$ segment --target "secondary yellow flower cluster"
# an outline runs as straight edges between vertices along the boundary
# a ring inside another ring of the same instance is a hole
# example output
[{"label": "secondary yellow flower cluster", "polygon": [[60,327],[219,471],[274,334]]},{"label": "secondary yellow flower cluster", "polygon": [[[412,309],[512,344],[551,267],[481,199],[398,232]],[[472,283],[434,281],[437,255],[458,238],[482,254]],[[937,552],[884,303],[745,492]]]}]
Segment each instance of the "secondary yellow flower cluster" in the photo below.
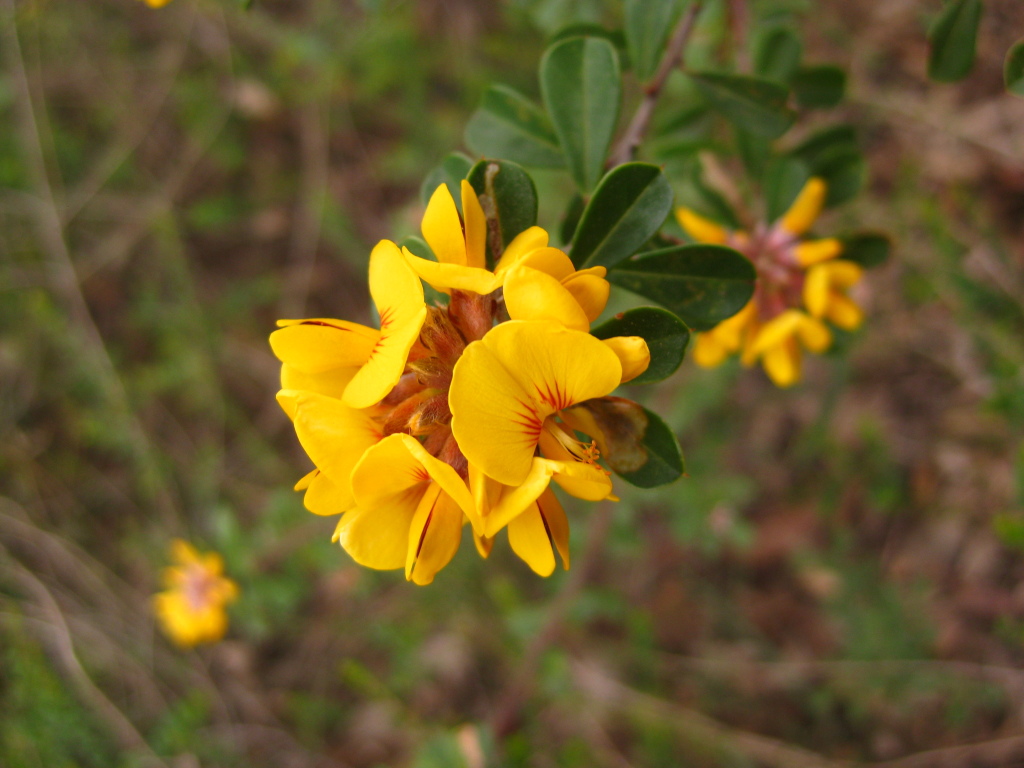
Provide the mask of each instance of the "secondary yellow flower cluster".
[{"label": "secondary yellow flower cluster", "polygon": [[170,2],[170,0],[142,0],[145,2],[151,7],[156,8],[162,7]]},{"label": "secondary yellow flower cluster", "polygon": [[166,590],[154,596],[154,610],[165,633],[179,646],[185,647],[219,641],[226,631],[228,623],[225,606],[237,598],[238,590],[236,583],[223,576],[223,561],[217,553],[200,553],[185,541],[176,538],[171,545],[171,558],[176,564],[164,569],[163,578]]},{"label": "secondary yellow flower cluster", "polygon": [[[541,576],[554,572],[556,551],[568,569],[568,521],[550,486],[552,480],[572,495],[589,500],[613,498],[610,475],[597,463],[599,436],[587,407],[645,369],[651,359],[645,342],[636,336],[599,340],[588,333],[591,322],[603,311],[610,291],[603,266],[578,271],[565,253],[548,245],[548,232],[533,226],[509,243],[491,271],[486,266],[487,220],[472,186],[461,182],[462,217],[446,185],[439,186],[428,203],[420,228],[438,261],[421,258],[385,239],[373,247],[369,267],[369,288],[380,317],[380,330],[335,319],[282,320],[269,341],[282,366],[279,402],[293,423],[298,439],[316,467],[295,486],[305,491],[304,506],[318,515],[341,515],[334,537],[356,562],[375,569],[405,569],[406,578],[425,585],[455,556],[467,520],[479,553],[486,558],[498,532],[507,527],[512,550]],[[426,306],[421,279],[450,297],[447,306]],[[582,442],[577,431],[594,439]]]},{"label": "secondary yellow flower cluster", "polygon": [[843,244],[837,239],[800,240],[820,215],[828,189],[822,179],[812,178],[805,185],[787,212],[772,225],[749,232],[728,230],[686,208],[676,209],[677,220],[690,236],[699,242],[728,245],[749,258],[757,271],[757,283],[754,297],[740,312],[706,332],[697,335],[693,360],[705,367],[715,367],[733,354],[739,353],[742,364],[749,366],[760,361],[772,381],[780,387],[787,387],[798,381],[801,375],[802,349],[822,353],[831,345],[832,335],[824,320],[849,331],[856,328],[863,322],[863,312],[846,292],[862,278],[862,268],[856,263],[840,259]]}]

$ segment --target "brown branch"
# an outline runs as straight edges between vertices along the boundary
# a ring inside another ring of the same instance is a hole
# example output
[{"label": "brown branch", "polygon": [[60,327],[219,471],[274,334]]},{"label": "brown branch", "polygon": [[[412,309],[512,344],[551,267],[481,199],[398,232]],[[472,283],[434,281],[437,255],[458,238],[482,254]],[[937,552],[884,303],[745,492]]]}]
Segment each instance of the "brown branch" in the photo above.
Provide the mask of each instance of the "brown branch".
[{"label": "brown branch", "polygon": [[628,127],[611,155],[609,166],[614,167],[630,161],[647,131],[656,104],[671,72],[681,63],[686,45],[691,35],[702,6],[701,0],[694,0],[677,25],[656,72],[651,81],[644,86],[644,96]]}]

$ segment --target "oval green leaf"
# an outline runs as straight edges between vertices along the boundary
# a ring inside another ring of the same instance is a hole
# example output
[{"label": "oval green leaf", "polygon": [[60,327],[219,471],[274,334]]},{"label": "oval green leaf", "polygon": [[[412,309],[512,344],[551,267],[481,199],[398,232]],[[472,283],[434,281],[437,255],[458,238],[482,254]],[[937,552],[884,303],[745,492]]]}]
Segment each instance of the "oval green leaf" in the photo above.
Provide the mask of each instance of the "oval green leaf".
[{"label": "oval green leaf", "polygon": [[502,252],[515,236],[537,223],[538,199],[533,180],[521,166],[506,160],[481,160],[468,172],[467,178],[477,194],[488,222],[488,256],[492,263],[497,259],[492,242],[494,235],[500,237]]},{"label": "oval green leaf", "polygon": [[834,107],[842,100],[846,85],[846,73],[839,67],[832,65],[817,65],[799,68],[792,78],[790,84],[799,105],[805,108],[817,108],[821,109]]},{"label": "oval green leaf", "polygon": [[619,62],[614,46],[606,40],[592,37],[578,37],[562,41],[547,50],[540,63],[540,80],[543,99],[573,178],[583,192],[589,192],[600,179],[609,146],[617,123],[621,93],[621,80]]},{"label": "oval green leaf", "polygon": [[789,92],[786,87],[776,82],[762,78],[728,73],[704,71],[689,73],[691,77],[711,106],[733,123],[746,130],[771,138],[777,138],[792,125],[796,113],[787,107]]},{"label": "oval green leaf", "polygon": [[1008,91],[1019,96],[1024,96],[1024,38],[1013,45],[1009,50],[1006,57],[1004,67],[1004,81]]},{"label": "oval green leaf", "polygon": [[570,256],[578,268],[597,266],[609,267],[635,254],[646,241],[657,232],[671,211],[673,192],[667,179],[658,166],[642,163],[626,163],[611,170],[602,180],[585,209],[577,226]]},{"label": "oval green leaf", "polygon": [[624,13],[624,29],[626,42],[635,74],[640,83],[646,83],[652,78],[656,71],[664,51],[666,40],[680,9],[680,0],[625,0]]},{"label": "oval green leaf", "polygon": [[928,37],[930,45],[928,65],[928,74],[931,79],[942,82],[954,82],[967,76],[974,65],[977,34],[982,12],[982,3],[978,0],[951,0],[944,7],[930,28]]},{"label": "oval green leaf", "polygon": [[772,26],[762,32],[757,38],[754,46],[753,69],[758,76],[787,85],[798,69],[802,53],[802,45],[799,38],[791,28],[784,26]]},{"label": "oval green leaf", "polygon": [[494,85],[485,90],[480,107],[474,113],[467,124],[464,136],[467,146],[474,152],[484,156],[507,159],[532,167],[556,168],[565,167],[565,160],[549,118],[543,110],[526,97],[514,90],[500,85]]},{"label": "oval green leaf", "polygon": [[763,176],[763,192],[766,206],[767,220],[773,222],[780,218],[789,208],[811,176],[809,166],[797,157],[789,156],[779,156],[771,159],[768,163]]},{"label": "oval green leaf", "polygon": [[723,246],[695,244],[661,249],[620,264],[609,272],[608,280],[614,284],[657,302],[678,316],[693,330],[706,330],[742,310],[753,294],[757,275],[752,264],[735,250]]},{"label": "oval green leaf", "polygon": [[467,175],[474,162],[469,157],[458,152],[448,154],[441,163],[427,174],[420,188],[420,195],[422,203],[426,205],[434,192],[442,183],[447,185],[461,213],[461,198],[460,183]]},{"label": "oval green leaf", "polygon": [[888,236],[881,233],[864,232],[845,236],[841,238],[843,247],[841,259],[855,262],[865,268],[872,268],[881,265],[888,259],[891,248],[891,242]]},{"label": "oval green leaf", "polygon": [[676,371],[683,360],[690,336],[690,331],[678,317],[663,309],[651,307],[640,307],[617,315],[590,332],[600,340],[618,336],[639,336],[645,340],[652,356],[647,371],[628,382],[632,384],[652,383],[665,379]]}]

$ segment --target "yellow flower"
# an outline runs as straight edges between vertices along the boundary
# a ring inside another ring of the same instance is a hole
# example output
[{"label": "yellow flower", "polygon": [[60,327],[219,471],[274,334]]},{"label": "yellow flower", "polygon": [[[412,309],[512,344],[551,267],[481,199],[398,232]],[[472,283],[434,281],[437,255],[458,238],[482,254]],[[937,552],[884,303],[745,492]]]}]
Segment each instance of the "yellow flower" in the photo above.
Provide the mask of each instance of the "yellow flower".
[{"label": "yellow flower", "polygon": [[170,0],[143,0],[148,5],[153,8],[158,8],[162,7],[170,2]]},{"label": "yellow flower", "polygon": [[772,381],[779,386],[790,386],[800,378],[802,347],[814,352],[823,352],[831,342],[831,335],[820,319],[826,319],[845,330],[857,327],[863,319],[861,310],[844,292],[861,277],[861,269],[851,262],[838,260],[843,244],[836,238],[801,240],[822,211],[828,188],[822,179],[812,178],[804,186],[788,210],[769,227],[760,226],[752,232],[729,230],[684,207],[675,211],[678,221],[691,237],[699,242],[727,245],[747,256],[755,267],[758,278],[754,297],[741,311],[696,337],[694,361],[703,367],[715,367],[737,352],[743,364],[749,366],[760,360]]},{"label": "yellow flower", "polygon": [[428,453],[418,440],[407,434],[393,434],[365,451],[352,473],[352,487],[357,506],[343,515],[333,536],[356,562],[368,567],[386,570],[404,567],[407,579],[421,585],[431,584],[436,573],[450,561],[459,547],[464,515],[472,521],[475,513],[473,501],[466,483],[451,466]]},{"label": "yellow flower", "polygon": [[561,250],[548,246],[549,236],[542,228],[534,226],[521,233],[508,244],[492,273],[485,268],[486,222],[483,210],[471,185],[463,179],[461,186],[463,221],[445,184],[440,185],[431,197],[422,220],[422,233],[437,257],[437,263],[417,257],[406,250],[405,256],[417,274],[434,288],[441,291],[462,290],[485,295],[502,287],[505,304],[511,319],[550,321],[585,332],[605,308],[610,290],[604,266],[577,271],[568,256]]},{"label": "yellow flower", "polygon": [[179,646],[190,647],[198,644],[216,642],[225,634],[228,623],[225,606],[237,598],[238,590],[236,583],[222,576],[223,562],[218,553],[199,553],[187,542],[175,538],[170,547],[171,559],[177,564],[163,569],[163,580],[167,589],[154,596],[154,611],[165,633]]},{"label": "yellow flower", "polygon": [[[435,192],[424,217],[423,232],[440,261],[420,260],[386,240],[376,245],[370,260],[370,291],[382,318],[380,330],[332,318],[280,322],[269,342],[282,363],[280,403],[315,468],[297,483],[307,509],[318,515],[340,515],[334,538],[358,564],[377,569],[404,569],[407,580],[428,585],[457,552],[465,521],[470,523],[478,550],[486,557],[497,533],[507,526],[512,550],[540,575],[553,573],[557,551],[568,568],[568,520],[549,486],[552,480],[572,495],[589,500],[613,498],[609,473],[599,466],[597,442],[580,442],[578,422],[563,410],[603,395],[647,369],[651,353],[642,337],[595,338],[588,333],[590,321],[602,312],[609,293],[604,268],[576,271],[566,254],[547,246],[547,233],[535,226],[510,243],[494,272],[484,269],[486,222],[471,185],[462,183],[464,223],[444,185]],[[451,293],[447,306],[425,307],[420,277]],[[502,300],[513,320],[503,320]]]}]

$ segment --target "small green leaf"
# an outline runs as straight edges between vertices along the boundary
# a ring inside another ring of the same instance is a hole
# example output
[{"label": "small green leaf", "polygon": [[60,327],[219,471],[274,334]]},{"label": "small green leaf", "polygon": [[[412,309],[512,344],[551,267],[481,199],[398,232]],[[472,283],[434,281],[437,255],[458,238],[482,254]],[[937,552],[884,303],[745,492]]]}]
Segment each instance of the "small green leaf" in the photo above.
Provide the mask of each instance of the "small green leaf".
[{"label": "small green leaf", "polygon": [[967,76],[974,65],[977,33],[983,8],[980,0],[950,0],[942,10],[929,30],[930,47],[928,65],[928,74],[931,79],[942,82],[954,82]]},{"label": "small green leaf", "polygon": [[795,117],[794,112],[786,106],[789,92],[785,86],[763,78],[726,73],[705,71],[689,73],[704,96],[713,107],[732,122],[746,130],[771,138],[777,138],[790,127]]},{"label": "small green leaf", "polygon": [[618,57],[614,47],[607,40],[590,37],[576,37],[561,42],[548,49],[541,60],[540,73],[542,96],[573,178],[583,192],[589,192],[600,179],[608,150],[617,123],[621,93],[621,79]]},{"label": "small green leaf", "polygon": [[847,125],[840,125],[822,131],[812,136],[796,148],[790,153],[806,163],[812,175],[823,179],[829,185],[826,206],[831,207],[842,203],[854,197],[865,184],[867,176],[867,166],[863,156],[857,145],[854,129]]},{"label": "small green leaf", "polygon": [[794,149],[791,154],[798,156],[813,165],[821,154],[837,146],[857,148],[856,129],[850,124],[841,124],[826,128],[813,134]]},{"label": "small green leaf", "polygon": [[609,30],[599,24],[586,22],[579,22],[567,26],[560,29],[551,36],[548,41],[549,47],[558,42],[575,37],[589,37],[605,39],[615,47],[620,59],[620,67],[624,70],[628,69],[631,65],[629,60],[625,37],[621,30]]},{"label": "small green leaf", "polygon": [[805,108],[830,108],[836,106],[842,99],[845,91],[846,81],[846,73],[840,68],[833,65],[815,65],[817,66],[802,67],[795,73],[790,83],[798,103]]},{"label": "small green leaf", "polygon": [[457,151],[446,156],[443,161],[426,176],[420,188],[420,195],[422,203],[426,205],[433,194],[442,183],[447,184],[461,215],[461,192],[460,181],[466,177],[474,162],[467,156]]},{"label": "small green leaf", "polygon": [[640,307],[617,315],[590,332],[600,340],[618,336],[640,336],[646,341],[651,355],[650,365],[644,373],[628,382],[638,384],[657,382],[665,379],[677,370],[683,359],[690,337],[690,331],[681,320],[667,310],[651,307]]},{"label": "small green leaf", "polygon": [[696,158],[680,171],[678,189],[678,203],[683,205],[732,229],[740,228],[739,219],[727,200],[715,189],[705,182],[701,163]]},{"label": "small green leaf", "polygon": [[763,189],[766,207],[766,220],[773,223],[786,212],[811,176],[810,170],[805,162],[793,156],[774,157],[768,164],[763,179]]},{"label": "small green leaf", "polygon": [[664,51],[666,40],[680,9],[680,0],[625,0],[624,15],[624,31],[629,53],[637,79],[642,83],[648,82],[654,75]]},{"label": "small green leaf", "polygon": [[494,84],[485,91],[480,106],[471,117],[466,127],[464,136],[467,146],[474,152],[484,156],[507,159],[532,167],[558,168],[565,166],[565,160],[549,118],[543,109],[513,89]]},{"label": "small green leaf", "polygon": [[733,125],[736,137],[736,145],[742,162],[749,175],[756,177],[763,174],[771,156],[771,140]]},{"label": "small green leaf", "polygon": [[738,252],[724,246],[696,244],[668,248],[648,253],[619,265],[609,272],[608,280],[614,284],[657,302],[678,316],[693,330],[706,330],[741,310],[753,295],[756,273],[752,264]]},{"label": "small green leaf", "polygon": [[641,488],[651,488],[668,484],[679,478],[685,471],[682,450],[675,435],[665,422],[656,414],[644,407],[643,412],[647,419],[646,429],[642,438],[642,446],[646,453],[647,461],[637,469],[632,471],[617,471],[618,475],[628,483]]},{"label": "small green leaf", "polygon": [[891,248],[891,242],[888,236],[880,233],[865,232],[842,237],[843,250],[839,258],[857,263],[865,268],[873,268],[882,264],[888,259]]},{"label": "small green leaf", "polygon": [[1004,72],[1004,79],[1007,90],[1015,95],[1024,96],[1024,38],[1013,45],[1009,50],[1005,59]]},{"label": "small green leaf", "polygon": [[799,38],[791,28],[784,26],[773,26],[766,29],[757,37],[754,48],[753,67],[754,73],[766,79],[787,84],[798,69],[802,53],[802,45]]},{"label": "small green leaf", "polygon": [[[489,234],[496,229],[500,236],[503,249],[517,235],[537,223],[538,199],[533,180],[522,167],[512,162],[503,160],[480,160],[466,175],[477,194],[488,222]],[[491,236],[488,240],[488,255],[493,263],[498,255],[491,252]]]},{"label": "small green leaf", "polygon": [[576,231],[570,256],[578,268],[597,266],[609,267],[633,255],[663,224],[672,207],[673,192],[667,179],[658,166],[642,163],[626,163],[611,170],[602,180],[583,213]]}]

